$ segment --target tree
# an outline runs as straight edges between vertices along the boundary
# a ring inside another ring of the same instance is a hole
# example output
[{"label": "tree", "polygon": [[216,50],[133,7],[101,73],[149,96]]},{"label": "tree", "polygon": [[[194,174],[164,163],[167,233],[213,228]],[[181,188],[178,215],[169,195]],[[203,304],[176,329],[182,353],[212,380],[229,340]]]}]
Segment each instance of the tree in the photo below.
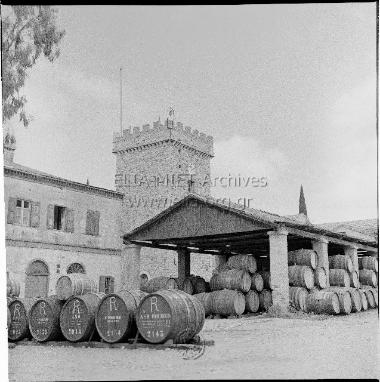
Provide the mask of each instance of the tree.
[{"label": "tree", "polygon": [[43,55],[52,63],[59,55],[59,50],[58,45],[66,31],[59,31],[56,25],[56,17],[57,11],[49,6],[12,6],[2,10],[8,14],[2,16],[2,96],[3,122],[17,115],[26,127],[31,119],[25,112],[26,97],[20,94],[20,90],[24,85],[29,69],[34,66],[38,58]]}]

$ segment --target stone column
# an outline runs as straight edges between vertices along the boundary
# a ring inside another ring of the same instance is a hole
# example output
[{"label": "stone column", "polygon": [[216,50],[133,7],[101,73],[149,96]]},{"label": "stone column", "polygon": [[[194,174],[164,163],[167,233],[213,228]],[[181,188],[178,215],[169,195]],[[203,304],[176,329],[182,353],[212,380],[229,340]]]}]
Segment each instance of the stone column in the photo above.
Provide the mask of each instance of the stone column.
[{"label": "stone column", "polygon": [[186,277],[190,276],[190,251],[186,248],[182,248],[177,250],[178,256],[178,277],[180,285],[183,283]]},{"label": "stone column", "polygon": [[120,266],[121,274],[121,289],[129,289],[133,290],[140,289],[140,258],[141,246],[133,244],[125,245],[123,244],[121,255],[121,262]]},{"label": "stone column", "polygon": [[348,245],[350,246],[345,246],[344,251],[345,255],[347,255],[351,258],[353,265],[354,272],[355,271],[359,272],[358,255],[357,251],[358,247],[354,245]]},{"label": "stone column", "polygon": [[313,246],[313,250],[316,251],[318,259],[318,267],[322,267],[325,269],[327,278],[327,286],[330,286],[329,279],[329,270],[328,249],[328,240],[324,237],[321,236],[319,239],[313,240],[312,245]]},{"label": "stone column", "polygon": [[270,272],[272,288],[272,298],[274,307],[280,307],[281,311],[287,311],[289,304],[289,288],[288,265],[288,247],[287,238],[288,232],[284,229],[268,232],[269,238],[269,247]]}]

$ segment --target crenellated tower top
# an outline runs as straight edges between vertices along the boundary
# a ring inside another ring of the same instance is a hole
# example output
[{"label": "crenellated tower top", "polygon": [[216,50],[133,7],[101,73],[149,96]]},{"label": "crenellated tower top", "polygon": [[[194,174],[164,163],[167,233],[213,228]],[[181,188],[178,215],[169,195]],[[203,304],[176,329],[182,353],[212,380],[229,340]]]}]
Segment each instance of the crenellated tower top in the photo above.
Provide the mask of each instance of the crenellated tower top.
[{"label": "crenellated tower top", "polygon": [[190,126],[185,126],[180,122],[174,123],[171,129],[159,121],[153,122],[153,127],[149,124],[142,125],[142,128],[138,127],[133,127],[133,129],[124,129],[122,135],[120,132],[114,133],[113,140],[113,153],[125,152],[146,146],[146,147],[159,142],[177,142],[192,149],[196,150],[208,156],[213,157],[213,137],[200,132],[196,129],[192,130]]}]

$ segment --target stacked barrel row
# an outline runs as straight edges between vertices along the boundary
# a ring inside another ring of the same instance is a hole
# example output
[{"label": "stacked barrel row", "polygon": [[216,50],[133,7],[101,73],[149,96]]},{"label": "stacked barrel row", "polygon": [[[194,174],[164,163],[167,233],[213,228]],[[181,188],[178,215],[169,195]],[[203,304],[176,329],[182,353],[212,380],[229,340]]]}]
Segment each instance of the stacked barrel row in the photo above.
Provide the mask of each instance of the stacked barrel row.
[{"label": "stacked barrel row", "polygon": [[327,280],[325,271],[317,266],[317,256],[314,251],[307,249],[302,249],[295,251],[289,252],[288,262],[289,264],[290,302],[292,306],[298,310],[320,314],[348,314],[352,312],[357,312],[378,306],[378,293],[374,287],[378,285],[373,282],[369,285],[362,285],[359,281],[359,275],[355,271],[350,257],[346,255],[329,256],[329,281],[330,287],[327,287]]},{"label": "stacked barrel row", "polygon": [[226,263],[215,269],[209,283],[211,292],[205,292],[194,295],[202,302],[207,316],[217,315],[222,317],[233,316],[239,316],[244,313],[255,313],[259,311],[268,310],[272,303],[272,298],[269,272],[258,271],[256,259],[253,255],[244,255],[240,254],[229,257]]},{"label": "stacked barrel row", "polygon": [[362,285],[368,285],[376,288],[379,282],[378,273],[379,268],[378,261],[375,257],[369,256],[363,256],[358,258],[359,272],[359,280]]},{"label": "stacked barrel row", "polygon": [[119,342],[136,337],[138,331],[146,341],[153,343],[159,343],[171,340],[178,342],[187,342],[192,338],[202,329],[205,316],[203,305],[197,299],[182,291],[176,290],[163,290],[149,295],[141,290],[123,290],[113,294],[95,293],[95,283],[82,274],[69,274],[58,279],[56,287],[56,295],[40,298],[25,299],[9,298],[8,303],[10,314],[10,321],[8,329],[8,338],[12,341],[19,341],[31,337],[40,342],[65,339],[71,342],[88,341],[101,339],[110,343]]},{"label": "stacked barrel row", "polygon": [[161,276],[147,280],[142,281],[140,285],[141,290],[147,293],[152,293],[164,289],[178,289],[183,291],[191,295],[210,291],[209,284],[205,279],[199,276],[191,275],[185,278],[183,282],[176,278]]}]

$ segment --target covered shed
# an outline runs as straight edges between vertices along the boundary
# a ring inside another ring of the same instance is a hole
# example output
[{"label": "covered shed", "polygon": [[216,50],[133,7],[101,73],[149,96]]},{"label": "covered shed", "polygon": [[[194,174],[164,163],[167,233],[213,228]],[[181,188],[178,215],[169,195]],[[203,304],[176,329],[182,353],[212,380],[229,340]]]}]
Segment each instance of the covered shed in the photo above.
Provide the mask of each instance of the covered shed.
[{"label": "covered shed", "polygon": [[358,250],[360,255],[378,256],[378,245],[376,241],[361,240],[343,233],[334,232],[311,224],[306,220],[303,224],[301,219],[281,216],[256,209],[246,208],[242,205],[222,202],[214,198],[190,194],[184,198],[135,229],[123,236],[124,247],[122,251],[122,285],[126,288],[139,288],[140,261],[140,250],[142,246],[178,251],[178,276],[181,281],[190,274],[190,253],[210,254],[216,256],[216,265],[224,263],[231,254],[252,254],[261,263],[270,270],[271,276],[273,304],[285,309],[289,303],[288,251],[303,248],[315,249],[318,257],[318,266],[325,268],[328,276],[329,263],[328,256],[340,253],[348,254],[353,261],[354,267],[358,270]]}]

